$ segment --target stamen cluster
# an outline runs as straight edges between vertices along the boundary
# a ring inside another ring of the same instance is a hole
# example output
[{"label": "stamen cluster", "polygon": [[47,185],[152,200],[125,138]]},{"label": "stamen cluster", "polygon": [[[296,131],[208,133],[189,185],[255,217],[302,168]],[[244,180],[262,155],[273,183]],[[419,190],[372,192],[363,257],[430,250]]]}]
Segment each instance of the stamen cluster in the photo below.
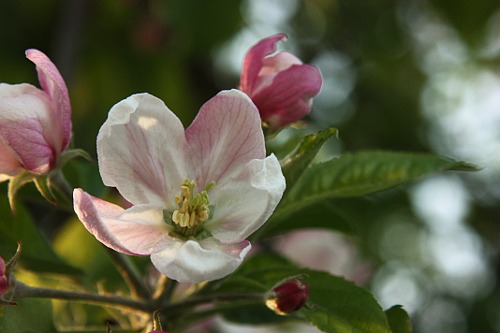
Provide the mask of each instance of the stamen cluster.
[{"label": "stamen cluster", "polygon": [[177,209],[172,213],[172,220],[178,227],[177,232],[186,237],[191,236],[199,232],[199,227],[210,217],[209,199],[207,191],[216,185],[213,182],[206,186],[205,190],[195,195],[194,194],[195,183],[191,180],[187,179],[181,184],[181,194],[176,196]]}]

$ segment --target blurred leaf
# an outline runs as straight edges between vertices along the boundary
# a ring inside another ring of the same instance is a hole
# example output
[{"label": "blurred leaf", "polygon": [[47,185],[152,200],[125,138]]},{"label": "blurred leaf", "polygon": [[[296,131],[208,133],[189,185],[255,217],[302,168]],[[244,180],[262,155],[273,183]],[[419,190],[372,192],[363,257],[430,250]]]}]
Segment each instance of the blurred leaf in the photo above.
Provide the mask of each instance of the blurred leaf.
[{"label": "blurred leaf", "polygon": [[[223,292],[260,293],[264,295],[279,283],[292,277],[303,276],[310,288],[310,297],[306,306],[295,313],[293,317],[305,319],[325,332],[339,333],[343,332],[356,333],[389,333],[389,329],[384,312],[369,292],[339,277],[332,276],[328,273],[299,268],[281,257],[267,253],[256,255],[250,259],[233,274],[224,280],[212,292]],[[228,319],[245,321],[249,319],[248,313],[255,310],[255,305],[249,306],[234,307],[229,313]],[[271,309],[265,315],[259,318],[259,323],[266,319],[272,323]],[[238,316],[238,311],[242,312]]]},{"label": "blurred leaf", "polygon": [[355,231],[353,223],[353,218],[343,205],[325,200],[320,202],[307,206],[291,215],[286,217],[286,223],[281,223],[272,216],[268,222],[251,236],[251,240],[261,239],[267,237],[299,229],[308,228],[314,228],[329,229],[346,233],[351,233]]},{"label": "blurred leaf", "polygon": [[124,286],[123,281],[109,257],[106,253],[102,244],[96,240],[94,236],[89,233],[78,219],[70,219],[67,224],[63,226],[54,240],[54,249],[61,257],[71,261],[73,264],[84,272],[86,278],[91,286],[98,282],[103,282],[107,290],[114,291],[119,289]]},{"label": "blurred leaf", "polygon": [[228,0],[209,2],[190,0],[185,1],[173,1],[165,2],[165,12],[169,20],[176,28],[176,36],[178,44],[178,52],[187,51],[192,55],[198,53],[205,53],[219,43],[227,39],[239,30],[242,24],[241,7],[241,0]]},{"label": "blurred leaf", "polygon": [[[0,221],[0,255],[7,259],[9,255],[13,255],[17,247],[17,242],[21,241],[23,248],[19,262],[27,269],[37,272],[43,272],[76,275],[82,272],[68,264],[55,254],[50,245],[33,223],[30,217],[21,205],[16,211],[15,216],[10,213],[2,213],[2,221]],[[0,200],[0,211],[5,212],[10,210],[6,202]]]},{"label": "blurred leaf", "polygon": [[477,169],[473,165],[463,162],[459,162],[442,157],[423,153],[408,153],[376,151],[349,153],[325,162],[316,164],[307,169],[303,175],[281,203],[274,215],[273,220],[278,221],[308,206],[329,198],[356,197],[379,191],[385,190],[409,181],[414,181],[430,174],[450,170],[472,171]]},{"label": "blurred leaf", "polygon": [[335,128],[327,128],[329,129],[322,130],[315,134],[307,135],[291,154],[285,157],[281,163],[284,174],[288,185],[287,190],[289,190],[300,177],[313,160],[324,143],[332,136],[338,134],[338,130]]},{"label": "blurred leaf", "polygon": [[473,47],[482,47],[483,37],[485,32],[498,10],[500,5],[497,0],[468,1],[469,0],[456,0],[451,2],[445,1],[432,0],[431,3],[437,10],[439,14],[445,18],[461,36],[461,37]]},{"label": "blurred leaf", "polygon": [[4,313],[3,317],[0,317],[0,332],[31,333],[53,333],[57,332],[53,322],[52,309],[51,300],[33,299],[19,299],[16,306],[9,306],[4,308]]},{"label": "blurred leaf", "polygon": [[412,325],[411,324],[410,319],[406,311],[400,305],[396,305],[385,311],[389,324],[392,333],[413,333]]}]

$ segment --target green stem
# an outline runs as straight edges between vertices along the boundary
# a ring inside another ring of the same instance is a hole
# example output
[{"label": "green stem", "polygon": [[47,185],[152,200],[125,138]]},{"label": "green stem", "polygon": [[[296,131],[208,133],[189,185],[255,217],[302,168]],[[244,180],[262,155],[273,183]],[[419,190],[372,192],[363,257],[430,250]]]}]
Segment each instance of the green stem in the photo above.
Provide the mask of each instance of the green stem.
[{"label": "green stem", "polygon": [[190,309],[194,308],[195,306],[207,304],[217,302],[238,302],[263,303],[263,295],[259,293],[237,293],[233,294],[224,294],[201,296],[195,296],[188,299],[184,301],[177,303],[166,305],[161,309],[169,314],[167,315],[178,313],[187,308]]},{"label": "green stem", "polygon": [[161,274],[158,279],[156,283],[156,287],[155,291],[153,295],[153,299],[159,302],[162,298],[163,299],[165,294],[170,287],[169,287],[174,281],[170,279],[166,276],[162,274]]},{"label": "green stem", "polygon": [[[180,303],[174,304],[170,307],[166,307],[162,309],[164,312],[163,318],[167,320],[176,320],[175,326],[178,331],[182,331],[186,328],[190,326],[193,322],[197,322],[205,318],[219,314],[227,310],[231,311],[238,307],[254,304],[263,304],[263,298],[262,294],[221,294],[211,298],[209,302],[208,299],[199,298]],[[203,308],[194,310],[194,306],[209,303],[217,299],[221,304],[215,304],[207,308]],[[187,313],[182,313],[182,318],[178,321],[182,310],[187,310]]]},{"label": "green stem", "polygon": [[82,292],[76,292],[44,288],[30,286],[16,280],[14,286],[14,292],[13,299],[26,298],[48,298],[53,299],[78,301],[91,304],[100,305],[105,305],[131,309],[137,311],[141,311],[146,313],[150,313],[154,310],[150,304],[146,302],[134,300],[118,296],[114,296],[95,294],[90,294]]},{"label": "green stem", "polygon": [[73,189],[64,176],[64,175],[61,170],[54,170],[49,174],[49,178],[51,183],[55,187],[68,203],[72,203],[73,199]]},{"label": "green stem", "polygon": [[[151,301],[140,301],[122,297],[69,291],[30,286],[18,280],[13,281],[14,290],[13,299],[26,298],[45,298],[78,301],[99,305],[108,305],[132,309],[142,311],[147,313],[151,313],[158,309],[158,302],[153,300]],[[262,294],[250,293],[240,293],[238,294],[223,294],[193,297],[178,303],[164,305],[161,311],[166,311],[169,315],[183,311],[185,309],[191,309],[196,306],[216,302],[263,302]]]},{"label": "green stem", "polygon": [[104,247],[105,249],[115,265],[115,266],[127,284],[134,295],[140,297],[144,299],[151,299],[151,293],[141,279],[136,269],[132,264],[129,259],[129,258],[105,246]]}]

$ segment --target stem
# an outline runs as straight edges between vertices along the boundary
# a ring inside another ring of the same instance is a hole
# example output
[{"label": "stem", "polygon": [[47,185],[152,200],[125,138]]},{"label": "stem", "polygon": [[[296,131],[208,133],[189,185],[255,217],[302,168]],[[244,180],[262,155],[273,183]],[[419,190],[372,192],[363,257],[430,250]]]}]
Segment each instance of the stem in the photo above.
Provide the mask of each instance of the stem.
[{"label": "stem", "polygon": [[61,170],[55,170],[50,173],[50,182],[53,184],[68,203],[72,203],[73,199],[73,189],[69,184],[63,174]]},{"label": "stem", "polygon": [[112,296],[68,291],[35,287],[27,285],[22,282],[16,280],[14,287],[14,299],[19,298],[47,298],[63,300],[79,301],[91,304],[100,305],[107,305],[136,310],[148,313],[153,312],[151,305],[146,302],[134,300],[118,296]]},{"label": "stem", "polygon": [[160,300],[163,296],[171,283],[172,279],[171,281],[166,275],[161,274],[158,279],[156,283],[156,288],[152,297],[156,301]]},{"label": "stem", "polygon": [[[76,301],[97,305],[106,306],[113,306],[119,308],[132,310],[135,312],[139,311],[150,314],[156,311],[159,307],[158,300],[152,300],[140,301],[122,297],[69,291],[29,286],[20,281],[14,279],[13,284],[13,299],[30,298],[48,298],[52,299]],[[193,297],[185,301],[173,304],[166,304],[161,309],[167,316],[173,318],[185,310],[193,310],[196,306],[218,302],[230,302],[231,307],[243,303],[263,303],[263,296],[259,293],[241,293],[239,294],[223,294]]]},{"label": "stem", "polygon": [[150,299],[151,297],[150,292],[145,285],[139,276],[137,271],[128,258],[121,254],[105,246],[104,247],[111,258],[117,269],[122,276],[125,281],[134,295],[140,297],[144,299]]},{"label": "stem", "polygon": [[170,315],[181,311],[186,308],[190,308],[191,309],[196,306],[210,303],[215,302],[248,302],[252,303],[254,302],[263,303],[263,295],[259,293],[240,293],[238,294],[224,294],[204,296],[193,297],[185,301],[173,304],[170,304],[163,307],[162,310],[167,312],[169,316]]}]

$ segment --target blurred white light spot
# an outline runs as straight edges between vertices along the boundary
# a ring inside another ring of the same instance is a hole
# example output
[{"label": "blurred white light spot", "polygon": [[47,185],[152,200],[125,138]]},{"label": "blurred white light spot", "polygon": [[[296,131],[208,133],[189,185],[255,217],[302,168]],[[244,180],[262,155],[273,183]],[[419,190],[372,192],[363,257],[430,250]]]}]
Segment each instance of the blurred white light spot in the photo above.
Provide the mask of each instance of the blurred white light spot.
[{"label": "blurred white light spot", "polygon": [[410,315],[416,311],[422,304],[426,295],[425,294],[425,290],[418,283],[419,278],[414,271],[412,271],[396,263],[389,263],[380,269],[377,273],[373,281],[373,287],[375,296],[383,308],[388,308],[396,304],[403,305]]},{"label": "blurred white light spot", "polygon": [[314,99],[313,110],[311,117],[321,123],[330,123],[337,124],[344,121],[353,114],[355,108],[338,107],[343,104],[345,105],[356,83],[356,73],[351,59],[342,53],[331,51],[324,51],[315,59],[312,64],[318,67],[321,71],[323,78],[323,85],[320,94]]},{"label": "blurred white light spot", "polygon": [[436,299],[425,308],[421,317],[422,318],[418,323],[419,331],[424,332],[455,333],[462,333],[466,332],[466,316],[462,309],[455,302],[451,302],[444,299]]},{"label": "blurred white light spot", "polygon": [[469,209],[469,196],[460,179],[453,177],[442,176],[431,178],[423,181],[416,185],[411,192],[412,196],[412,203],[418,216],[436,233],[448,233],[461,225]]}]

